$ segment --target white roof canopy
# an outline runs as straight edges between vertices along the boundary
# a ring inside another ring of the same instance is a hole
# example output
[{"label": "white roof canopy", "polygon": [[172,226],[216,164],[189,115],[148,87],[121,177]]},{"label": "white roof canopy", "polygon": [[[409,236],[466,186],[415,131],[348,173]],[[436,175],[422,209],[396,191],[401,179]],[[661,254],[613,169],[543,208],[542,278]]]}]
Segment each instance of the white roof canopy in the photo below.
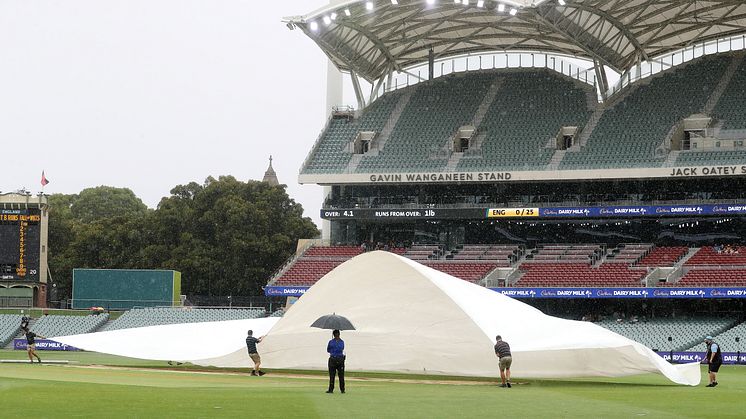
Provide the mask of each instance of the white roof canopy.
[{"label": "white roof canopy", "polygon": [[[467,54],[501,51],[537,51],[571,55],[604,64],[621,73],[639,62],[687,47],[699,42],[746,33],[746,2],[739,0],[502,0],[485,0],[480,8],[476,0],[457,3],[450,0],[435,0],[431,5],[425,0],[401,0],[395,5],[389,0],[341,1],[308,14],[283,19],[290,28],[299,28],[318,44],[340,70],[354,72],[369,81],[380,79],[392,71],[399,71],[426,62],[431,47],[436,59]],[[372,2],[372,10],[365,6]]]}]

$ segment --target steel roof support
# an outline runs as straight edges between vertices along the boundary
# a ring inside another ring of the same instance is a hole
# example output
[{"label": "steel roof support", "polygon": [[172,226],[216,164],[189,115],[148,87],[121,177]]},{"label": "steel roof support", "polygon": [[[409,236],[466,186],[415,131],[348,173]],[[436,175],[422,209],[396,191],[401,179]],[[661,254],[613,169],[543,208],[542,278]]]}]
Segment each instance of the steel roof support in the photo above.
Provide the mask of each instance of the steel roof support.
[{"label": "steel roof support", "polygon": [[354,71],[351,71],[350,74],[355,94],[358,104],[358,110],[362,110],[366,107],[366,103],[364,95],[360,85],[359,79],[357,75]]},{"label": "steel roof support", "polygon": [[597,60],[594,60],[594,69],[599,90],[600,90],[603,100],[606,100],[609,86],[608,85],[608,80],[606,72],[604,65]]}]

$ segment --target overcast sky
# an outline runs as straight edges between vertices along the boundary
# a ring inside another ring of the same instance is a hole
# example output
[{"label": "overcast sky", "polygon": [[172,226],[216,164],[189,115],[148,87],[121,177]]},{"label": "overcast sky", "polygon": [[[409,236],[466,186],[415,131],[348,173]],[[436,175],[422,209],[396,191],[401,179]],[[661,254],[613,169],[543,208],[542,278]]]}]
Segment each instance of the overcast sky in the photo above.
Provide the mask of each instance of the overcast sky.
[{"label": "overcast sky", "polygon": [[24,188],[38,193],[42,169],[51,182],[44,190],[48,193],[76,193],[85,188],[102,185],[130,188],[153,209],[174,185],[203,180],[208,176],[232,175],[241,180],[262,179],[271,153],[280,182],[287,184],[290,196],[303,205],[306,214],[320,224],[321,187],[297,185],[298,170],[324,124],[326,58],[317,46],[299,31],[289,31],[280,20],[285,16],[305,14],[327,3],[323,0],[288,0],[263,2],[255,0],[0,0],[0,155],[2,159],[1,192]]}]

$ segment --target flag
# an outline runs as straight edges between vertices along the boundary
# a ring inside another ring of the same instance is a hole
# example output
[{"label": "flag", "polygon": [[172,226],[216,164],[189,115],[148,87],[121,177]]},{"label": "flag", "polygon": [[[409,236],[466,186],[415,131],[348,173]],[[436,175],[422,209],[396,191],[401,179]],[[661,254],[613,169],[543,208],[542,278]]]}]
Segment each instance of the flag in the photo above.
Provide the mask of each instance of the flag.
[{"label": "flag", "polygon": [[49,181],[46,177],[44,171],[42,171],[41,179],[41,183],[42,187],[46,186],[49,182]]}]

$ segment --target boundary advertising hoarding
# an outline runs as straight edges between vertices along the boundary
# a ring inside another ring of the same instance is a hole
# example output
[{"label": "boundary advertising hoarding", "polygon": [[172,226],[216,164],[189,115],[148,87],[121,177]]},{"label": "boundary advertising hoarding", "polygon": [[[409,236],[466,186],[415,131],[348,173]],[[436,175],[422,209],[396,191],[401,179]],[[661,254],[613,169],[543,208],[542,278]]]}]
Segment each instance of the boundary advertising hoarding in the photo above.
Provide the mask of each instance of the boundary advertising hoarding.
[{"label": "boundary advertising hoarding", "polygon": [[[64,344],[48,339],[35,339],[36,350],[53,351],[79,351],[80,349]],[[25,338],[18,338],[13,340],[13,350],[27,350],[27,342]]]},{"label": "boundary advertising hoarding", "polygon": [[[727,299],[733,298],[738,299],[746,298],[746,287],[691,288],[571,288],[489,288],[494,291],[513,298],[522,299],[568,299],[572,298],[621,299]],[[264,288],[265,296],[301,296],[311,287],[299,286],[269,286]]]}]

